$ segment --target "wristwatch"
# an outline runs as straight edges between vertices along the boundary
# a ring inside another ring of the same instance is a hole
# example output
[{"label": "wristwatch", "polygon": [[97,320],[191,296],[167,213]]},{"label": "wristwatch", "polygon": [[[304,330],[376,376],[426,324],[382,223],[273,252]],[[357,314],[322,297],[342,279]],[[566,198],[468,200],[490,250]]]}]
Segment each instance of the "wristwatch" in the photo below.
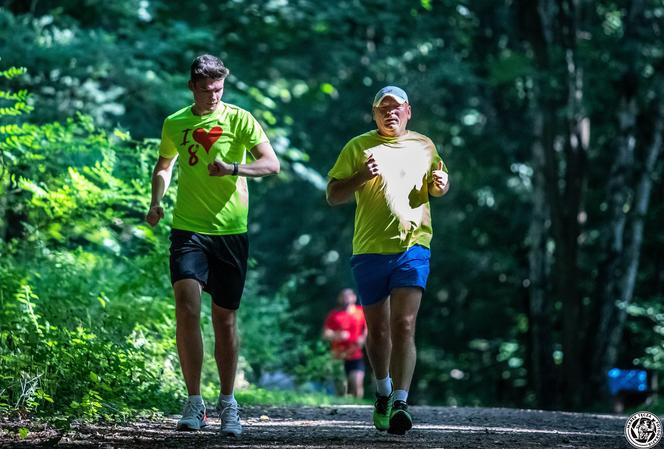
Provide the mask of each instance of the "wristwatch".
[{"label": "wristwatch", "polygon": [[238,174],[239,168],[239,163],[235,162],[232,163],[233,167],[233,170],[232,175],[235,176]]}]

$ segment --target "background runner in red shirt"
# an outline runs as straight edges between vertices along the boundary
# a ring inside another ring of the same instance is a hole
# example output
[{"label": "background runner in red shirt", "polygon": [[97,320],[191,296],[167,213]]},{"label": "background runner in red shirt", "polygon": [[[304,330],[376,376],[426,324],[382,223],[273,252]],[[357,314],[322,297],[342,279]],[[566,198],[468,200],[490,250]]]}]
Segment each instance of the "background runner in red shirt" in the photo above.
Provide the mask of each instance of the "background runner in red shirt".
[{"label": "background runner in red shirt", "polygon": [[363,310],[360,305],[356,305],[357,297],[352,289],[348,288],[341,290],[337,298],[337,307],[327,315],[323,328],[323,338],[331,343],[331,350],[334,357],[343,361],[347,380],[346,392],[351,395],[360,398],[364,396],[364,390],[363,386],[365,370],[363,348],[366,340],[367,330]]}]

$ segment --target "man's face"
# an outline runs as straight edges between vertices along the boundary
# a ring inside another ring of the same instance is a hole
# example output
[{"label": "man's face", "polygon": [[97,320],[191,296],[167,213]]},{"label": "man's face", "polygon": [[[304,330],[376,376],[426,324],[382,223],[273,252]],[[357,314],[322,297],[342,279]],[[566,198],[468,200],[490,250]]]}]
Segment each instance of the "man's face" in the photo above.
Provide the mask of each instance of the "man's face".
[{"label": "man's face", "polygon": [[197,112],[200,114],[205,114],[210,113],[216,109],[222,97],[224,88],[224,80],[215,80],[206,78],[195,82],[190,80],[188,85],[193,94]]},{"label": "man's face", "polygon": [[353,290],[349,289],[345,289],[340,293],[338,298],[338,302],[341,307],[346,308],[351,305],[355,305],[357,301],[357,298]]},{"label": "man's face", "polygon": [[380,134],[385,136],[394,137],[399,136],[405,133],[408,120],[411,118],[411,109],[408,102],[400,104],[397,100],[390,96],[388,96],[376,107],[373,108],[373,116]]}]

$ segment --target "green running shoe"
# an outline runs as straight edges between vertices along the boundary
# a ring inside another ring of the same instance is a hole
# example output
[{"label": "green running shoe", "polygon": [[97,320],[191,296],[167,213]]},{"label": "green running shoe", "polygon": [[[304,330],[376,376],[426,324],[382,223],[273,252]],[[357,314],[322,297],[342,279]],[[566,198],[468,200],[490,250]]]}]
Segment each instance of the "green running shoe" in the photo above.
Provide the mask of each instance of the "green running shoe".
[{"label": "green running shoe", "polygon": [[373,422],[376,429],[380,431],[384,431],[388,430],[389,426],[390,418],[390,414],[392,406],[392,395],[388,396],[382,396],[376,393],[376,400],[374,404],[373,418]]},{"label": "green running shoe", "polygon": [[412,428],[413,423],[411,414],[408,411],[408,406],[405,401],[397,400],[393,403],[391,410],[389,422],[388,433],[392,434],[403,435]]}]

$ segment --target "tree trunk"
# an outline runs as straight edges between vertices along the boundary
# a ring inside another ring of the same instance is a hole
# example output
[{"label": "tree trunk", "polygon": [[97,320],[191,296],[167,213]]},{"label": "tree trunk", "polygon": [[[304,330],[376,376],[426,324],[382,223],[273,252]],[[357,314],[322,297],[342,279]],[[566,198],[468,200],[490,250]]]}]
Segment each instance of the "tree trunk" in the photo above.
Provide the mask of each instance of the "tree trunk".
[{"label": "tree trunk", "polygon": [[[607,183],[608,224],[603,231],[602,246],[605,257],[600,265],[596,285],[594,321],[588,326],[594,337],[587,342],[586,351],[593,355],[588,367],[591,377],[588,399],[607,401],[606,374],[615,365],[625,320],[625,309],[619,310],[616,303],[623,300],[625,307],[632,299],[642,237],[644,216],[647,210],[652,180],[650,177],[661,146],[662,103],[656,108],[654,134],[640,176],[635,169],[635,151],[637,143],[637,117],[639,113],[636,100],[639,78],[635,72],[637,64],[634,51],[624,55],[629,67],[620,80],[620,104],[617,115],[619,131],[616,156],[613,160]],[[628,48],[638,34],[637,23],[643,15],[644,3],[640,0],[630,2],[625,22],[624,46]],[[635,193],[632,185],[639,177],[632,222],[628,223],[630,204]],[[626,232],[631,237],[626,239]]]},{"label": "tree trunk", "polygon": [[593,355],[589,371],[592,376],[593,394],[604,400],[608,399],[604,384],[607,370],[603,367],[611,330],[615,326],[616,316],[615,300],[618,296],[616,281],[621,277],[621,260],[624,255],[624,230],[627,217],[625,209],[629,196],[629,177],[633,164],[636,139],[635,132],[637,109],[635,99],[623,96],[618,114],[620,132],[617,155],[609,172],[608,186],[609,222],[604,233],[602,246],[604,250],[605,258],[600,265],[597,281],[597,317],[591,328],[595,335],[585,351]]},{"label": "tree trunk", "polygon": [[[555,0],[541,0],[537,2],[524,1],[518,4],[521,21],[528,42],[532,47],[538,74],[534,81],[531,102],[533,134],[535,139],[532,145],[532,158],[534,171],[533,184],[533,211],[529,232],[529,242],[530,302],[529,306],[531,338],[531,378],[539,406],[546,408],[556,403],[559,384],[556,380],[553,358],[553,312],[550,283],[552,279],[548,273],[549,255],[546,247],[550,232],[554,233],[556,243],[562,240],[560,233],[563,228],[560,213],[561,199],[558,184],[559,180],[556,153],[559,101],[552,87],[550,75],[553,71],[552,51],[555,45],[556,7]],[[558,246],[555,253],[556,263],[553,268],[560,268]],[[550,229],[546,224],[550,220]]]},{"label": "tree trunk", "polygon": [[[583,73],[578,64],[576,51],[577,17],[575,0],[559,0],[557,10],[559,17],[562,49],[565,56],[567,98],[565,106],[566,118],[566,127],[564,135],[564,186],[562,194],[562,201],[558,201],[552,213],[559,218],[553,220],[556,241],[557,289],[562,302],[563,392],[564,404],[566,408],[577,408],[580,404],[581,397],[580,393],[583,386],[581,351],[582,347],[579,343],[583,336],[583,327],[581,323],[581,295],[579,290],[578,239],[581,230],[579,219],[582,209],[583,195],[585,190],[587,149],[589,140],[589,121],[584,115],[582,103],[584,94]],[[550,188],[558,189],[557,183]]]},{"label": "tree trunk", "polygon": [[535,394],[538,408],[547,409],[553,408],[555,403],[555,380],[553,359],[552,328],[552,313],[548,288],[549,259],[546,246],[548,238],[547,225],[549,211],[546,202],[544,169],[545,159],[542,141],[544,122],[542,111],[536,106],[534,110],[534,116],[535,140],[532,147],[533,170],[532,215],[528,235],[529,247],[529,315],[531,346],[531,368],[530,377]]},{"label": "tree trunk", "polygon": [[664,103],[660,100],[657,109],[653,131],[652,141],[647,150],[642,171],[640,172],[635,194],[633,210],[630,217],[626,248],[624,254],[621,275],[616,281],[619,296],[612,301],[614,304],[620,301],[620,305],[615,312],[617,316],[615,324],[609,331],[607,347],[601,368],[604,373],[616,363],[619,344],[621,340],[627,313],[627,307],[633,298],[639,263],[640,253],[643,237],[644,221],[648,208],[656,163],[661,153],[662,147],[662,134],[664,130]]}]

